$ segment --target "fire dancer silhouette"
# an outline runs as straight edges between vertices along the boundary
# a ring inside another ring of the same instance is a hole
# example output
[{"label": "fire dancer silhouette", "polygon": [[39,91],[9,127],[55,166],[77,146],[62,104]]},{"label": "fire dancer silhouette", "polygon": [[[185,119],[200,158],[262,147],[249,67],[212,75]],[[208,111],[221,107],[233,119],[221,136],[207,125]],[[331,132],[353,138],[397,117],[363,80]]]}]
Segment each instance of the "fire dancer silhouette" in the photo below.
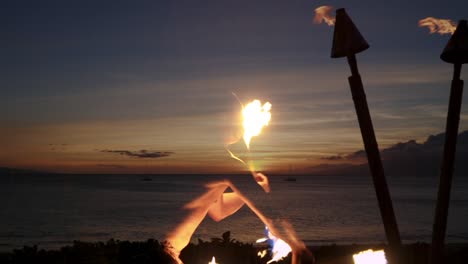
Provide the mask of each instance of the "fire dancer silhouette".
[{"label": "fire dancer silhouette", "polygon": [[[248,181],[249,186],[245,186],[246,181],[238,176],[226,176],[223,180],[210,183],[206,185],[206,191],[199,197],[185,205],[184,209],[188,210],[188,214],[182,222],[173,230],[167,234],[166,239],[168,244],[167,251],[174,259],[176,263],[181,264],[183,263],[179,258],[180,251],[188,245],[194,232],[207,215],[217,222],[237,212],[244,205],[248,206],[269,230],[271,236],[281,243],[289,245],[287,252],[277,253],[273,255],[270,262],[278,260],[285,256],[291,251],[293,255],[292,260],[292,264],[307,263],[314,263],[314,259],[312,255],[306,248],[303,242],[298,239],[291,225],[279,217],[274,217],[270,212],[268,216],[263,213],[265,208],[260,208],[252,202],[255,199],[269,200],[270,184],[267,176],[260,172],[255,171],[253,166],[249,166],[254,181]],[[262,106],[259,100],[255,100],[245,107],[241,104],[243,110],[242,113],[244,118],[243,123],[244,132],[243,139],[248,150],[251,138],[260,134],[262,127],[267,125],[271,117],[270,110],[272,105],[267,102]],[[247,165],[244,161],[233,154],[227,147],[239,140],[236,140],[226,145],[226,149],[233,158]],[[255,188],[258,191],[252,192],[243,192],[243,190]]]}]

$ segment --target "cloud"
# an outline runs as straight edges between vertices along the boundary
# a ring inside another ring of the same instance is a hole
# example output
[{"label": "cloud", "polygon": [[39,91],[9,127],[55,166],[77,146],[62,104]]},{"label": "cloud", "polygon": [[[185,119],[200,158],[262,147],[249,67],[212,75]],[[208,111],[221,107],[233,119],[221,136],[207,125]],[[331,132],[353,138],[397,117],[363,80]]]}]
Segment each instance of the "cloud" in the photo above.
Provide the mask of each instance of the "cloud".
[{"label": "cloud", "polygon": [[337,161],[352,162],[357,163],[355,162],[365,161],[366,157],[366,153],[364,150],[360,150],[349,154],[342,154],[327,156],[319,158],[323,160],[333,161]]},{"label": "cloud", "polygon": [[173,154],[174,154],[174,152],[170,152],[164,151],[165,152],[157,151],[139,150],[139,151],[119,150],[101,150],[101,152],[110,153],[114,153],[119,154],[125,156],[140,158],[158,158],[167,157]]},{"label": "cloud", "polygon": [[[439,175],[445,137],[445,133],[441,133],[436,135],[430,135],[424,143],[419,143],[414,140],[410,140],[406,142],[400,142],[382,150],[381,151],[381,156],[384,166],[385,173],[390,176],[418,176],[423,177],[427,176],[434,177]],[[321,174],[360,175],[369,173],[367,162],[366,154],[364,150],[360,150],[347,154],[341,154],[323,157],[320,159],[328,163],[315,166],[310,168],[311,172]],[[455,166],[454,170],[455,174],[462,175],[468,174],[468,165],[465,160],[468,160],[468,130],[459,134],[457,144]]]},{"label": "cloud", "polygon": [[321,160],[338,161],[345,160],[346,157],[343,155],[340,154],[336,155],[328,156],[320,157]]},{"label": "cloud", "polygon": [[48,145],[50,149],[50,150],[55,151],[65,151],[68,145],[68,144],[63,143],[61,144],[56,144],[50,143],[52,144],[48,144]]}]

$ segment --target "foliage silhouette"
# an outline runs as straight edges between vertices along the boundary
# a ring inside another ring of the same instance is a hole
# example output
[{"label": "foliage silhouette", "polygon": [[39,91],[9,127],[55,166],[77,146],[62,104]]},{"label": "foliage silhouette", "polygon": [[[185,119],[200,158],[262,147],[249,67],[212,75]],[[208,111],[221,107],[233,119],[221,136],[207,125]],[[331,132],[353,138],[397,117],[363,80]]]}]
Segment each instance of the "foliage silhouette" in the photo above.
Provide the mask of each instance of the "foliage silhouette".
[{"label": "foliage silhouette", "polygon": [[[166,243],[151,239],[140,242],[121,241],[112,239],[106,242],[86,242],[74,241],[72,245],[63,247],[58,250],[48,250],[40,249],[36,246],[28,246],[5,253],[0,253],[0,263],[5,264],[151,264],[173,264],[173,260],[165,251]],[[215,255],[217,263],[226,264],[264,264],[268,261],[268,257],[260,258],[256,253],[267,248],[247,243],[240,242],[232,238],[228,230],[219,238],[213,238],[209,241],[198,240],[197,244],[190,243],[181,253],[180,258],[187,264],[207,264]],[[329,245],[310,248],[316,257],[317,263],[324,264],[352,264],[352,254],[369,248],[378,249],[386,248],[386,245]],[[426,243],[415,243],[408,245],[404,245],[400,253],[404,261],[398,264],[429,264],[430,245]],[[468,244],[449,244],[446,249],[446,263],[455,264],[465,263],[468,258]],[[291,256],[275,264],[283,264],[290,263]]]}]

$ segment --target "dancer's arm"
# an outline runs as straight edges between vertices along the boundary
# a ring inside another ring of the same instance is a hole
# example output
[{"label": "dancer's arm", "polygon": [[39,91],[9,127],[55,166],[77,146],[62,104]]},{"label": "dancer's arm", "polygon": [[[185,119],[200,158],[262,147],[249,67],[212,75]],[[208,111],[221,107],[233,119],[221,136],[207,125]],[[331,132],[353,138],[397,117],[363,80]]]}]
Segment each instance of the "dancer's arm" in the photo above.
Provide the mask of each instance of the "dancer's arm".
[{"label": "dancer's arm", "polygon": [[240,198],[235,192],[230,192],[228,193],[223,193],[219,199],[211,205],[208,211],[208,215],[215,221],[220,221],[238,211],[244,204],[244,203]]}]

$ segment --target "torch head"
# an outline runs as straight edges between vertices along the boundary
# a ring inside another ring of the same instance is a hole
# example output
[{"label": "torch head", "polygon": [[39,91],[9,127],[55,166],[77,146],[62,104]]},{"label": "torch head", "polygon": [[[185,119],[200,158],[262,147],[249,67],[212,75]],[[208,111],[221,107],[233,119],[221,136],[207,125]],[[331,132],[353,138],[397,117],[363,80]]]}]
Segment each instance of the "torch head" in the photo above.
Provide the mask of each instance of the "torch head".
[{"label": "torch head", "polygon": [[444,61],[448,63],[457,64],[463,64],[468,63],[468,29],[466,20],[461,20],[458,25],[454,33],[448,42],[440,57]]},{"label": "torch head", "polygon": [[331,55],[332,58],[336,58],[348,56],[361,52],[369,48],[369,44],[367,42],[363,37],[346,12],[344,8],[336,9],[336,20],[334,32],[333,45]]}]

